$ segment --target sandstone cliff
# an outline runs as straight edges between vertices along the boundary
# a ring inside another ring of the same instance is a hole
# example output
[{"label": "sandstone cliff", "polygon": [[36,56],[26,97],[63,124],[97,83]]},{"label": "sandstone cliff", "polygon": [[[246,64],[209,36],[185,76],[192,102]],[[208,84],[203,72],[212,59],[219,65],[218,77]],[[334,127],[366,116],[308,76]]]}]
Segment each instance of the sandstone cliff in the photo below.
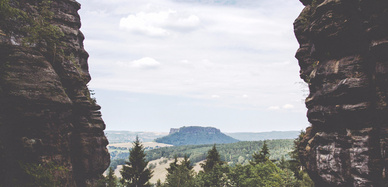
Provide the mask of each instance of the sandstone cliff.
[{"label": "sandstone cliff", "polygon": [[[74,0],[56,0],[46,5],[53,14],[42,18],[42,12],[47,10],[42,9],[42,3],[49,2],[40,0],[20,1],[10,0],[11,6],[22,11],[22,15],[42,22],[36,22],[44,26],[44,20],[59,30],[62,35],[56,36],[58,41],[50,41],[50,35],[46,33],[38,33],[34,36],[30,28],[34,28],[34,23],[19,20],[20,15],[2,20],[0,27],[0,186],[25,186],[24,182],[29,178],[24,173],[25,167],[30,163],[45,165],[52,165],[60,167],[62,171],[53,171],[54,179],[62,186],[89,186],[95,184],[97,179],[109,165],[109,154],[106,148],[108,142],[103,132],[105,125],[101,117],[100,108],[90,96],[87,84],[90,80],[87,61],[88,55],[83,46],[84,37],[80,30],[80,18],[77,12],[80,8],[80,4]],[[38,32],[47,32],[36,27]],[[34,40],[25,40],[34,37]]]},{"label": "sandstone cliff", "polygon": [[307,114],[311,127],[307,129],[307,133],[299,147],[304,162],[311,177],[318,186],[387,186],[388,166],[388,117],[387,103],[388,97],[388,0],[300,0],[306,6],[294,23],[295,34],[300,45],[295,57],[299,60],[301,78],[309,85],[310,93],[306,100]]}]

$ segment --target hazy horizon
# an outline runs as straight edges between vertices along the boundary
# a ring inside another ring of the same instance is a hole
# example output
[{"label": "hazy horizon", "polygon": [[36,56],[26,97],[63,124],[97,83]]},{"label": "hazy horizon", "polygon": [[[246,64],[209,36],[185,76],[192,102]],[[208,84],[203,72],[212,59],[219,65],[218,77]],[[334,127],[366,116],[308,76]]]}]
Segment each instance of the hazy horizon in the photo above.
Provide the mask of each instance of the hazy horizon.
[{"label": "hazy horizon", "polygon": [[[135,132],[135,133],[137,132],[142,133],[142,132],[159,133],[169,133],[169,131],[140,131],[124,130],[105,130],[106,133],[106,131],[115,132],[121,132],[119,131],[124,132],[122,131],[127,132]],[[254,132],[249,132],[245,131],[237,132],[233,131],[235,132],[230,132],[222,131],[222,129],[220,129],[222,133],[260,133],[277,132],[293,132],[298,130],[282,131],[270,131]],[[305,129],[300,129],[303,130]]]}]

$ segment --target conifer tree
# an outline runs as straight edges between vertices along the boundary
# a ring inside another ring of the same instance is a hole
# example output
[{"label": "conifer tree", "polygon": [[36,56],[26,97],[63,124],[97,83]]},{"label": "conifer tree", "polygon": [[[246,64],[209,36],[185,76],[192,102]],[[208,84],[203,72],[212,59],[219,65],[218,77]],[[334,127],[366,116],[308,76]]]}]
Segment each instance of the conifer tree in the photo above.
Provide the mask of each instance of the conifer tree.
[{"label": "conifer tree", "polygon": [[269,157],[270,155],[268,147],[266,141],[264,141],[261,151],[258,153],[255,152],[252,156],[253,157],[253,161],[249,163],[251,163],[253,165],[260,163],[263,163],[269,160]]},{"label": "conifer tree", "polygon": [[288,161],[286,161],[284,156],[283,155],[278,163],[278,166],[279,168],[285,170],[283,169],[288,169],[289,168],[289,164]]},{"label": "conifer tree", "polygon": [[182,165],[189,170],[192,170],[193,168],[193,167],[190,160],[189,159],[188,155],[185,155],[183,160],[181,161],[181,165]]},{"label": "conifer tree", "polygon": [[169,168],[166,169],[168,173],[169,174],[173,174],[178,168],[178,160],[177,155],[174,155],[174,160],[173,162],[169,164]]},{"label": "conifer tree", "polygon": [[269,154],[269,149],[267,145],[267,143],[265,140],[263,143],[263,148],[262,146],[261,153],[267,158],[269,158],[270,152]]},{"label": "conifer tree", "polygon": [[222,165],[223,163],[220,158],[220,156],[216,148],[216,145],[214,144],[212,149],[208,151],[208,155],[207,155],[205,163],[201,165],[205,172],[211,171],[216,165]]},{"label": "conifer tree", "polygon": [[305,169],[302,164],[300,158],[300,153],[298,147],[301,141],[302,141],[305,134],[306,133],[302,130],[299,135],[294,141],[294,145],[293,149],[289,154],[291,158],[290,162],[289,160],[290,165],[290,169],[294,172],[296,178],[300,180],[304,179],[303,178],[303,170]]},{"label": "conifer tree", "polygon": [[114,174],[114,171],[112,167],[109,167],[108,175],[105,178],[107,187],[116,187],[117,185],[117,178]]},{"label": "conifer tree", "polygon": [[294,176],[300,181],[300,185],[298,186],[314,186],[313,182],[305,170],[307,168],[304,168],[301,160],[300,159],[300,155],[299,148],[298,148],[306,132],[305,131],[301,131],[299,135],[294,141],[294,145],[293,150],[288,154],[291,156],[291,160],[289,162],[289,166],[290,170],[294,172]]},{"label": "conifer tree", "polygon": [[163,186],[160,179],[158,179],[156,185],[154,186],[159,187],[163,187]]},{"label": "conifer tree", "polygon": [[146,154],[144,152],[145,150],[138,137],[136,137],[136,139],[133,143],[133,147],[130,151],[129,160],[123,167],[121,171],[122,178],[120,182],[125,186],[132,187],[144,187],[151,186],[149,182],[149,180],[152,176],[152,172],[151,170],[147,168],[148,160],[147,162],[145,158]]},{"label": "conifer tree", "polygon": [[194,186],[194,174],[193,167],[187,155],[185,155],[184,159],[179,163],[181,164],[176,163],[178,162],[176,155],[174,162],[170,164],[170,168],[167,168],[168,173],[166,178],[166,182],[165,186],[170,187],[187,187]]},{"label": "conifer tree", "polygon": [[229,172],[229,167],[226,165],[225,167],[223,161],[221,161],[220,156],[216,148],[216,145],[214,144],[212,149],[208,151],[208,155],[207,155],[205,163],[200,165],[203,169],[203,171],[200,171],[196,178],[199,186],[211,187],[214,186],[226,186],[227,182],[227,179],[225,174]]}]

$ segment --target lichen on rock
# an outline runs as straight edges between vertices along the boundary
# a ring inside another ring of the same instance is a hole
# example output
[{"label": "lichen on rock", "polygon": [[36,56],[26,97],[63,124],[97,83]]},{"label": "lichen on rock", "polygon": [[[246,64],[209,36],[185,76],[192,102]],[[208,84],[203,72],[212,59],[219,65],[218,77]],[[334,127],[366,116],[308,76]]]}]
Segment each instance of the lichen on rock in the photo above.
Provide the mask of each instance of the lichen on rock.
[{"label": "lichen on rock", "polygon": [[388,1],[374,0],[362,0],[358,1],[346,0],[300,0],[306,6],[294,23],[294,31],[300,46],[296,54],[300,68],[300,77],[309,85],[310,95],[306,98],[307,116],[311,125],[299,147],[299,151],[310,176],[317,186],[384,186],[388,184],[387,175],[388,155],[384,153],[388,150],[388,110],[387,106],[388,98],[388,16]]},{"label": "lichen on rock", "polygon": [[[22,166],[28,163],[45,164],[53,164],[63,167],[65,172],[54,172],[52,177],[61,182],[61,186],[92,186],[109,165],[109,154],[106,148],[108,142],[103,132],[105,124],[101,117],[100,108],[96,103],[92,102],[87,84],[90,80],[87,61],[88,55],[83,46],[84,35],[79,30],[81,25],[80,18],[77,12],[80,8],[80,4],[74,0],[57,0],[52,2],[45,0],[19,1],[9,0],[12,8],[22,11],[25,21],[18,21],[18,17],[8,19],[12,24],[0,25],[0,165],[0,186],[14,186],[15,181],[22,181],[27,179]],[[29,40],[33,36],[25,28],[34,24],[25,19],[34,18],[41,19],[41,5],[48,2],[48,11],[52,11],[52,17],[45,18],[48,30],[38,30],[38,35],[46,32],[63,33],[59,35],[49,35],[42,38],[35,36],[34,40]]]}]

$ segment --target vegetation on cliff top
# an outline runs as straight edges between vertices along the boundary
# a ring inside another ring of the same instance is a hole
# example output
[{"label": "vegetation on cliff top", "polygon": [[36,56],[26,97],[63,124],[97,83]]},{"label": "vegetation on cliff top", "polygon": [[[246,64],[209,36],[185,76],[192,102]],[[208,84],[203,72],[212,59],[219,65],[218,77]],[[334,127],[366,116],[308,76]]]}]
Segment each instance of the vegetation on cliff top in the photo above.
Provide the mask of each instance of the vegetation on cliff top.
[{"label": "vegetation on cliff top", "polygon": [[0,28],[2,35],[10,34],[15,32],[19,34],[25,35],[23,42],[24,45],[33,46],[39,45],[44,43],[51,50],[56,50],[56,46],[60,44],[59,39],[65,35],[58,26],[52,24],[52,20],[55,12],[51,11],[51,7],[52,1],[48,0],[44,0],[38,1],[35,5],[31,5],[31,8],[37,10],[34,11],[17,8],[20,2],[11,0],[0,0]]},{"label": "vegetation on cliff top", "polygon": [[212,144],[217,143],[215,144],[234,143],[239,141],[235,139],[220,132],[218,129],[210,127],[196,127],[192,126],[190,127],[183,127],[179,129],[179,131],[168,135],[164,137],[158,138],[154,141],[161,143],[176,145],[193,145]]}]

